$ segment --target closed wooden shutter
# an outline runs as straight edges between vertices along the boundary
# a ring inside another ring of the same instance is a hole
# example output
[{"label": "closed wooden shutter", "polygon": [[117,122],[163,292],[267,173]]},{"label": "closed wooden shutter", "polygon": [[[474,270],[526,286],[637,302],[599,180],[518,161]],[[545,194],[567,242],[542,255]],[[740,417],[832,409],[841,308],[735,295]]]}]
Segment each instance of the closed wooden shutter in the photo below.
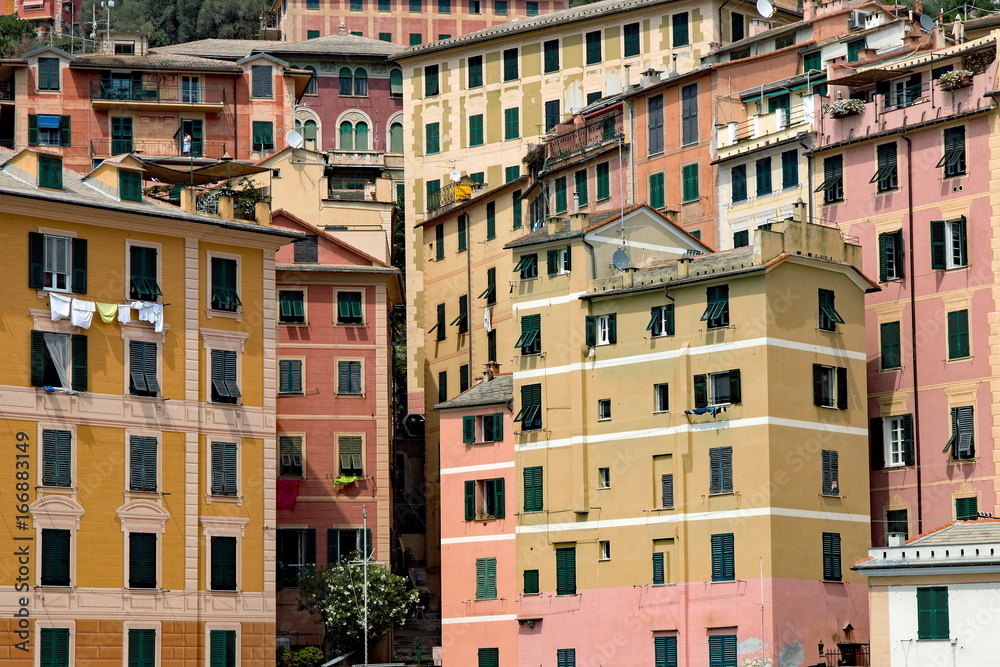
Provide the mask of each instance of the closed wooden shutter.
[{"label": "closed wooden shutter", "polygon": [[648,140],[648,154],[659,153],[663,151],[664,147],[663,126],[664,122],[663,113],[663,95],[656,95],[649,98],[647,104]]},{"label": "closed wooden shutter", "polygon": [[652,566],[653,570],[652,579],[652,583],[655,585],[665,584],[664,552],[656,552],[652,554]]},{"label": "closed wooden shutter", "polygon": [[847,368],[843,367],[837,367],[836,370],[837,396],[837,405],[838,409],[847,409],[849,405],[848,387],[847,378]]},{"label": "closed wooden shutter", "polygon": [[707,374],[698,374],[693,377],[694,397],[695,408],[704,408],[708,406]]},{"label": "closed wooden shutter", "polygon": [[494,506],[494,516],[499,519],[505,517],[505,482],[504,478],[496,478],[493,480]]},{"label": "closed wooden shutter", "polygon": [[39,654],[40,660],[39,667],[69,667],[69,648],[70,630],[66,628],[41,628]]},{"label": "closed wooden shutter", "polygon": [[831,450],[822,450],[822,493],[825,495],[839,495],[839,452]]},{"label": "closed wooden shutter", "polygon": [[531,570],[525,570],[523,573],[523,592],[526,594],[534,594],[539,592],[539,572],[536,568]]},{"label": "closed wooden shutter", "polygon": [[156,533],[129,533],[129,588],[156,588]]},{"label": "closed wooden shutter", "polygon": [[231,630],[212,630],[210,633],[210,667],[235,667],[236,663],[236,632]]},{"label": "closed wooden shutter", "polygon": [[718,534],[711,536],[712,559],[712,581],[729,581],[735,579],[734,566],[734,537],[732,533]]},{"label": "closed wooden shutter", "polygon": [[682,110],[682,144],[688,144],[693,143],[698,141],[698,116],[697,93],[697,84],[692,84],[683,87],[681,92]]},{"label": "closed wooden shutter", "polygon": [[152,629],[140,629],[130,628],[128,636],[128,667],[155,667],[156,663],[156,642],[155,635],[156,631]]},{"label": "closed wooden shutter", "polygon": [[655,667],[677,667],[677,637],[670,636],[670,637],[654,637],[655,653]]},{"label": "closed wooden shutter", "polygon": [[72,238],[71,243],[72,265],[72,283],[71,288],[73,293],[80,294],[85,294],[87,290],[88,273],[87,268],[88,263],[87,240],[80,238]]},{"label": "closed wooden shutter", "polygon": [[556,548],[557,595],[576,595],[576,575],[575,558],[576,552],[575,547],[569,547],[565,548]]},{"label": "closed wooden shutter", "polygon": [[236,565],[237,561],[236,548],[236,537],[222,536],[211,536],[211,590],[236,591]]},{"label": "closed wooden shutter", "polygon": [[72,451],[72,435],[71,431],[51,430],[45,429],[43,433],[42,463],[43,467],[43,486],[51,486],[68,487],[72,485],[71,473]]},{"label": "closed wooden shutter", "polygon": [[70,586],[70,549],[71,535],[70,530],[62,529],[43,529],[42,533],[41,568],[41,585],[46,586]]},{"label": "closed wooden shutter", "polygon": [[156,492],[157,487],[157,438],[144,436],[130,436],[130,491]]},{"label": "closed wooden shutter", "polygon": [[673,474],[663,474],[661,477],[661,506],[665,509],[674,509],[674,503]]},{"label": "closed wooden shutter", "polygon": [[842,576],[841,565],[841,536],[837,533],[824,533],[822,535],[823,561],[823,578],[827,581],[840,581]]},{"label": "closed wooden shutter", "polygon": [[906,414],[902,416],[903,434],[903,456],[904,464],[908,466],[914,465],[915,460],[914,455],[913,426],[913,419],[911,414]]}]

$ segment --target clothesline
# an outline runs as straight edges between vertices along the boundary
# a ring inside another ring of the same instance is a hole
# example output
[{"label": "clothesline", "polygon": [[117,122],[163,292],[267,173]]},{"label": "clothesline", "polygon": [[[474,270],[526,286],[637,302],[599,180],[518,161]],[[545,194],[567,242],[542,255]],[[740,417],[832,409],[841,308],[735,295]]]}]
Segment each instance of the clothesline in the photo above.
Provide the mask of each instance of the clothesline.
[{"label": "clothesline", "polygon": [[163,306],[170,304],[141,301],[133,301],[127,304],[101,303],[73,298],[55,293],[49,293],[49,302],[52,321],[58,321],[69,317],[72,325],[85,329],[89,329],[93,320],[93,316],[96,311],[103,322],[109,324],[117,319],[120,324],[129,324],[132,320],[131,310],[137,310],[137,320],[153,323],[155,332],[160,333],[164,332]]}]

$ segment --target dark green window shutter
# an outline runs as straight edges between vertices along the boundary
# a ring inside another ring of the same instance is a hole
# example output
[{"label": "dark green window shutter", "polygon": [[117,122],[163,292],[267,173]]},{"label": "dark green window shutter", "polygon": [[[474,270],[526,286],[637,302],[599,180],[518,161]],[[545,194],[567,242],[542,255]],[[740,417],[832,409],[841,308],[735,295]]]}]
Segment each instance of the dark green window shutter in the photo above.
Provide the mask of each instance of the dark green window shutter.
[{"label": "dark green window shutter", "polygon": [[956,519],[960,521],[969,521],[978,519],[978,499],[975,497],[955,498]]},{"label": "dark green window shutter", "polygon": [[903,454],[904,464],[908,466],[914,465],[915,460],[914,455],[913,428],[913,421],[911,413],[902,416],[903,424]]},{"label": "dark green window shutter", "polygon": [[563,213],[567,211],[568,206],[566,177],[561,177],[554,180],[554,204],[556,213]]},{"label": "dark green window shutter", "polygon": [[730,172],[731,190],[731,200],[735,202],[747,200],[747,168],[745,164],[733,166]]},{"label": "dark green window shutter", "polygon": [[156,492],[157,488],[157,449],[158,443],[156,437],[140,436],[130,436],[130,491]]},{"label": "dark green window shutter", "polygon": [[129,588],[156,588],[156,533],[129,533]]},{"label": "dark green window shutter", "polygon": [[476,562],[476,599],[496,599],[497,595],[496,580],[496,558],[478,558]]},{"label": "dark green window shutter", "polygon": [[797,187],[799,183],[798,168],[798,152],[794,150],[782,152],[782,187],[785,188]]},{"label": "dark green window shutter", "polygon": [[577,202],[579,206],[587,205],[589,201],[587,182],[587,171],[585,170],[576,171],[574,176],[575,180],[575,191],[577,195]]},{"label": "dark green window shutter", "polygon": [[232,630],[210,630],[210,667],[235,667],[236,663],[236,632]]},{"label": "dark green window shutter", "polygon": [[559,250],[548,250],[546,255],[547,261],[547,275],[553,275],[559,273],[558,261],[559,257]]},{"label": "dark green window shutter", "polygon": [[154,629],[140,629],[130,628],[128,638],[128,667],[156,667],[156,641]]},{"label": "dark green window shutter", "polygon": [[236,496],[237,492],[237,444],[226,442],[211,442],[212,471],[211,490],[212,495]]},{"label": "dark green window shutter", "polygon": [[742,402],[741,385],[741,374],[739,369],[732,369],[728,371],[730,395],[730,403],[735,404]]},{"label": "dark green window shutter", "polygon": [[119,186],[119,195],[120,199],[129,201],[142,202],[141,176],[137,173],[119,170],[118,174]]},{"label": "dark green window shutter", "polygon": [[542,511],[543,507],[543,469],[541,466],[525,467],[523,471],[524,489],[524,512],[533,512]]},{"label": "dark green window shutter", "polygon": [[484,133],[483,114],[477,114],[469,117],[469,146],[478,146],[484,144]]},{"label": "dark green window shutter", "polygon": [[823,563],[823,579],[826,581],[841,581],[842,577],[841,560],[841,537],[839,533],[829,533],[823,532],[822,537]]},{"label": "dark green window shutter", "polygon": [[71,135],[71,116],[67,115],[60,115],[60,126],[61,146],[72,146]]},{"label": "dark green window shutter", "polygon": [[649,175],[649,205],[653,208],[659,209],[665,207],[664,174],[662,172]]},{"label": "dark green window shutter", "polygon": [[478,648],[478,667],[499,667],[499,648]]},{"label": "dark green window shutter", "polygon": [[918,629],[918,639],[948,639],[950,634],[949,621],[948,587],[922,587],[917,589]]},{"label": "dark green window shutter", "polygon": [[494,508],[494,516],[499,519],[505,517],[505,482],[504,478],[496,478],[493,480]]},{"label": "dark green window shutter", "polygon": [[467,250],[467,245],[468,241],[467,234],[467,226],[468,228],[467,216],[463,214],[458,217],[457,224],[457,251],[460,252]]},{"label": "dark green window shutter", "polygon": [[72,292],[79,294],[85,294],[87,290],[87,239],[73,238],[71,242],[72,264]]},{"label": "dark green window shutter", "polygon": [[[687,145],[698,141],[698,123],[697,82],[683,87],[681,90],[681,98],[682,106],[681,110],[682,120],[682,144]],[[694,185],[697,190],[697,165],[690,165],[694,167]],[[697,198],[697,193],[696,195],[691,199]]]},{"label": "dark green window shutter", "polygon": [[39,653],[40,657],[39,667],[69,667],[69,657],[70,649],[69,645],[70,633],[69,628],[41,628]]},{"label": "dark green window shutter", "polygon": [[493,428],[492,435],[494,441],[501,441],[503,438],[503,413],[496,413],[492,415],[492,422]]},{"label": "dark green window shutter", "polygon": [[464,482],[465,502],[465,510],[464,515],[466,521],[471,521],[476,519],[476,482],[472,480],[468,480]]},{"label": "dark green window shutter", "polygon": [[28,279],[30,288],[44,289],[44,263],[45,259],[44,244],[44,234],[33,232],[29,232],[29,274]]},{"label": "dark green window shutter", "polygon": [[557,649],[557,662],[556,667],[576,667],[576,658],[575,649]]},{"label": "dark green window shutter", "polygon": [[468,444],[475,443],[475,426],[476,416],[463,416],[463,443]]},{"label": "dark green window shutter", "polygon": [[880,365],[882,370],[896,369],[901,367],[901,352],[900,329],[900,321],[880,323],[880,342],[881,350]]},{"label": "dark green window shutter", "polygon": [[585,344],[590,347],[596,346],[597,338],[597,316],[586,316],[585,325]]},{"label": "dark green window shutter", "polygon": [[302,461],[302,436],[285,436],[279,436],[279,476],[301,476],[303,472]]},{"label": "dark green window shutter", "polygon": [[43,386],[45,383],[45,360],[47,353],[46,346],[44,340],[44,332],[33,330],[31,334],[30,371],[31,378],[30,382],[32,386]]},{"label": "dark green window shutter", "polygon": [[727,493],[732,493],[733,489],[732,470],[732,446],[718,447],[709,449],[710,457],[710,493],[714,494]]},{"label": "dark green window shutter", "polygon": [[660,552],[656,552],[652,554],[652,565],[653,567],[652,582],[655,585],[665,584],[664,553]]},{"label": "dark green window shutter", "polygon": [[617,318],[616,313],[611,313],[607,315],[608,325],[608,342],[614,345],[617,341]]},{"label": "dark green window shutter", "polygon": [[[132,245],[129,250],[130,258],[130,298],[145,301],[156,301],[158,296],[162,295],[157,279],[157,252],[155,248]],[[129,174],[120,172],[120,187],[122,186],[121,177]],[[140,183],[137,179],[136,186],[138,187]],[[141,199],[141,188],[138,195]],[[138,175],[132,174],[138,179]]]},{"label": "dark green window shutter", "polygon": [[883,422],[881,417],[870,419],[869,434],[869,444],[871,468],[874,470],[881,470],[885,466]]},{"label": "dark green window shutter", "polygon": [[674,509],[674,503],[673,474],[661,474],[661,507],[664,509]]},{"label": "dark green window shutter", "polygon": [[522,199],[520,190],[516,190],[512,195],[512,203],[513,211],[512,215],[513,219],[513,229],[520,229],[523,224]]},{"label": "dark green window shutter", "polygon": [[74,391],[86,392],[88,387],[88,341],[86,335],[78,334],[71,335],[72,359],[72,377],[71,384]]},{"label": "dark green window shutter", "polygon": [[236,571],[237,555],[237,538],[226,536],[212,536],[210,541],[211,551],[211,575],[210,588],[215,591],[237,591]]},{"label": "dark green window shutter", "polygon": [[709,637],[709,667],[736,667],[737,663],[737,635],[717,635]]},{"label": "dark green window shutter", "polygon": [[495,202],[488,202],[486,206],[486,220],[487,224],[486,235],[488,240],[496,237],[496,206]]},{"label": "dark green window shutter", "polygon": [[959,310],[948,312],[947,316],[948,332],[948,351],[949,359],[956,359],[970,357],[968,314],[968,310]]},{"label": "dark green window shutter", "polygon": [[682,12],[672,16],[672,47],[677,48],[689,45],[689,17],[687,12]]},{"label": "dark green window shutter", "polygon": [[523,575],[523,592],[526,594],[536,594],[540,592],[539,587],[539,572],[536,568],[532,570],[524,570]]},{"label": "dark green window shutter", "polygon": [[504,110],[504,140],[518,139],[520,135],[520,119],[519,115],[520,109],[516,107]]},{"label": "dark green window shutter", "polygon": [[823,495],[840,495],[839,490],[839,453],[834,450],[822,450],[821,456],[822,488]]},{"label": "dark green window shutter", "polygon": [[837,409],[847,409],[849,404],[847,374],[847,369],[844,367],[836,367],[837,399]]},{"label": "dark green window shutter", "polygon": [[704,408],[708,406],[708,398],[707,375],[703,374],[696,374],[693,381],[694,387],[694,396],[695,408]]},{"label": "dark green window shutter", "polygon": [[38,114],[28,114],[28,146],[38,146]]},{"label": "dark green window shutter", "polygon": [[42,437],[42,469],[43,473],[42,484],[46,486],[53,486],[68,487],[72,485],[71,472],[72,450],[72,435],[70,431],[44,429]]},{"label": "dark green window shutter", "polygon": [[712,559],[712,581],[730,581],[735,579],[734,555],[734,536],[731,532],[724,534],[716,534],[711,536]]},{"label": "dark green window shutter", "polygon": [[301,368],[302,364],[301,360],[279,360],[279,393],[292,394],[297,394],[302,393],[302,377]]},{"label": "dark green window shutter", "polygon": [[556,548],[556,563],[557,595],[576,595],[576,574],[575,559],[576,551],[575,547]]},{"label": "dark green window shutter", "polygon": [[682,169],[682,187],[683,201],[688,202],[699,200],[699,176],[697,164],[685,165]]},{"label": "dark green window shutter", "polygon": [[946,237],[945,230],[946,226],[944,221],[930,221],[931,262],[931,269],[946,269]]},{"label": "dark green window shutter", "polygon": [[879,269],[879,282],[886,282],[888,278],[888,270],[887,266],[888,262],[888,258],[887,254],[888,250],[888,233],[881,233],[878,237]]},{"label": "dark green window shutter", "polygon": [[568,271],[572,271],[572,246],[567,246],[565,251],[562,270]]},{"label": "dark green window shutter", "polygon": [[42,529],[41,566],[41,586],[70,586],[70,563],[71,531],[66,529]]},{"label": "dark green window shutter", "polygon": [[666,637],[654,637],[655,657],[655,667],[678,667],[677,641],[677,637],[671,636]]},{"label": "dark green window shutter", "polygon": [[610,197],[610,164],[606,162],[598,164],[596,168],[597,186],[597,199],[602,200]]}]

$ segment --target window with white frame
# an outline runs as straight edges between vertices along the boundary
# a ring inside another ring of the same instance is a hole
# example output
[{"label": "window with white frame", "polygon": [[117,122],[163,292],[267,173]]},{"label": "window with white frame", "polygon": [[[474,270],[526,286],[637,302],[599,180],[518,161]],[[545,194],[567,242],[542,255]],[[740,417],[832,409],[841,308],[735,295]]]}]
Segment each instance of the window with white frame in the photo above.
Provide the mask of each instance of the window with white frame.
[{"label": "window with white frame", "polygon": [[611,549],[609,540],[600,540],[599,543],[600,556],[600,560],[605,561],[611,559]]},{"label": "window with white frame", "polygon": [[733,381],[733,376],[731,371],[727,372],[713,373],[709,375],[710,383],[710,405],[725,405],[733,402],[733,391],[732,387]]},{"label": "window with white frame", "polygon": [[610,488],[610,467],[599,467],[598,470],[598,488],[603,489]]},{"label": "window with white frame", "polygon": [[891,417],[884,419],[886,451],[886,467],[896,467],[906,465],[907,431],[905,420],[906,415],[901,416]]},{"label": "window with white frame", "polygon": [[669,409],[669,383],[659,383],[654,385],[654,412],[667,412]]},{"label": "window with white frame", "polygon": [[611,399],[598,399],[598,420],[610,420],[612,411],[611,406]]},{"label": "window with white frame", "polygon": [[202,526],[205,546],[206,578],[206,588],[211,591],[238,591],[240,586],[241,555],[240,550],[241,540],[248,519],[241,517],[211,517],[203,516],[200,520]]}]

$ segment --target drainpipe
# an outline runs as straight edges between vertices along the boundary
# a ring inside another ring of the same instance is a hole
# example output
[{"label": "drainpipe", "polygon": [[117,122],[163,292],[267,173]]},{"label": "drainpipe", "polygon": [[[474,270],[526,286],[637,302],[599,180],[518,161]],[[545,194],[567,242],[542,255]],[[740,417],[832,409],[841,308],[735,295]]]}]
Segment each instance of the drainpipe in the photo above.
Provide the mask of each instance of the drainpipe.
[{"label": "drainpipe", "polygon": [[920,451],[920,422],[919,393],[916,340],[915,262],[914,241],[914,220],[912,168],[912,144],[904,129],[900,136],[907,142],[907,197],[909,246],[909,302],[911,321],[911,361],[913,388],[913,446],[916,477],[917,509],[917,534],[923,533],[922,515],[922,493]]},{"label": "drainpipe", "polygon": [[474,385],[472,380],[474,371],[473,360],[473,337],[472,319],[473,307],[471,294],[472,290],[471,257],[473,250],[472,246],[469,242],[470,235],[470,225],[469,218],[464,209],[458,214],[465,217],[467,268],[467,312],[466,314],[468,356],[468,385],[470,388]]},{"label": "drainpipe", "polygon": [[720,7],[718,11],[718,27],[719,31],[718,38],[718,43],[722,46],[723,38],[722,34],[723,18],[723,10],[730,0],[726,0]]},{"label": "drainpipe", "polygon": [[807,158],[807,165],[808,221],[811,222],[814,218],[814,206],[815,194],[813,191],[813,163],[814,159],[812,155],[809,151],[810,150],[806,144],[804,138],[799,138],[799,142],[803,149],[803,151]]}]

